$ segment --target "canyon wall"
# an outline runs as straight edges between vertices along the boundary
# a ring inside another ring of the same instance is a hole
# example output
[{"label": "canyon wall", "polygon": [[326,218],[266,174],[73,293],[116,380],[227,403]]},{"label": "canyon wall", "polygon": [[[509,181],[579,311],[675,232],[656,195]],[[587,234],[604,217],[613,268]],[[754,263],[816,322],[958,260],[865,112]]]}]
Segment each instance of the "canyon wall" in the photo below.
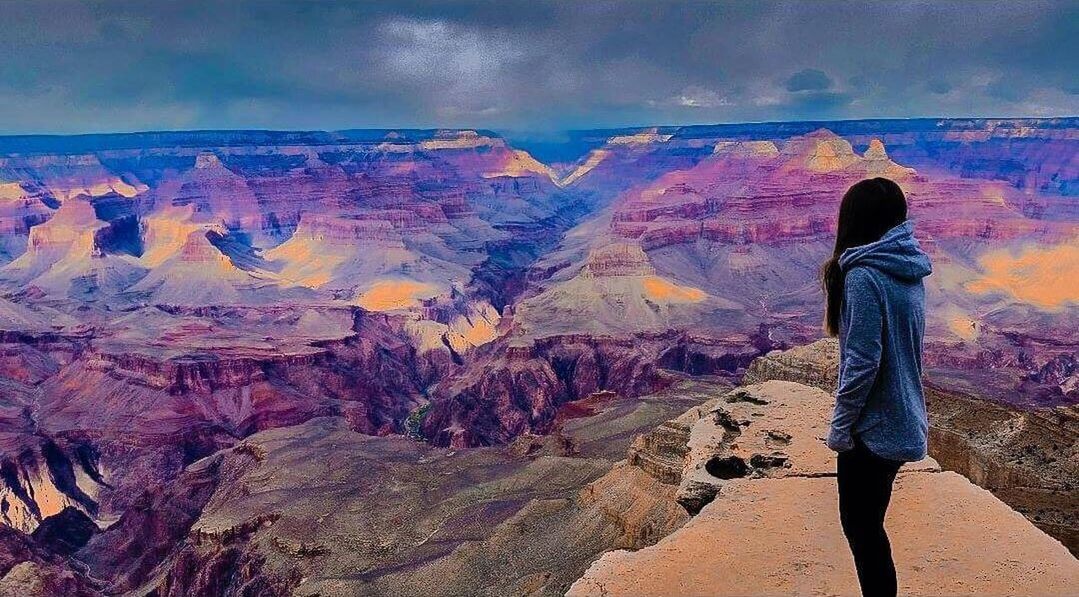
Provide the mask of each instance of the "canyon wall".
[{"label": "canyon wall", "polygon": [[174,595],[210,595],[246,591],[272,595],[327,593],[437,595],[504,594],[507,589],[535,595],[561,595],[599,553],[612,548],[639,548],[654,543],[689,518],[674,499],[674,489],[640,467],[621,460],[634,435],[729,387],[723,383],[685,380],[662,392],[633,399],[603,396],[566,413],[549,436],[524,435],[508,446],[467,450],[442,449],[400,437],[375,437],[356,433],[339,417],[316,418],[298,425],[261,432],[189,466],[168,486],[147,490],[118,521],[76,551],[74,567],[108,583],[109,591]]},{"label": "canyon wall", "polygon": [[[1077,217],[1076,119],[804,122],[606,131],[573,165],[549,167],[488,131],[191,132],[65,137],[0,137],[0,524],[0,589],[17,592],[89,594],[155,590],[163,594],[334,592],[494,593],[507,582],[522,593],[561,594],[604,550],[649,546],[709,507],[717,491],[710,468],[683,470],[702,451],[690,432],[703,416],[732,433],[760,405],[732,402],[733,420],[695,407],[725,394],[729,380],[787,379],[827,388],[834,375],[819,366],[820,345],[773,354],[820,338],[819,264],[830,251],[838,199],[849,184],[868,176],[894,177],[907,192],[917,235],[934,260],[926,349],[935,454],[944,468],[961,472],[1075,550],[1075,403],[1079,399],[1074,338]],[[752,454],[728,450],[711,470],[769,477],[784,473],[783,432]]]}]

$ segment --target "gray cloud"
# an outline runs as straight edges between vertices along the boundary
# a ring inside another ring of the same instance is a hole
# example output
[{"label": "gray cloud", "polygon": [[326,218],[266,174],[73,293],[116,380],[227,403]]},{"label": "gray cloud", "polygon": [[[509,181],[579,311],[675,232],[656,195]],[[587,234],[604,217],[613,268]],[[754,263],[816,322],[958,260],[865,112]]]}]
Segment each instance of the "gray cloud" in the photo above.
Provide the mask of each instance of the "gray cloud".
[{"label": "gray cloud", "polygon": [[929,91],[935,94],[939,94],[941,95],[946,94],[951,91],[952,85],[940,78],[936,78],[927,82],[926,86]]},{"label": "gray cloud", "polygon": [[787,90],[791,92],[810,91],[820,91],[828,89],[833,85],[832,79],[825,73],[818,69],[806,69],[796,72],[788,78],[785,85]]},{"label": "gray cloud", "polygon": [[186,128],[308,128],[464,126],[541,131],[586,127],[814,118],[1079,114],[1075,83],[1079,76],[1079,2],[980,2],[976,11],[964,2],[601,2],[509,1],[367,3],[363,2],[257,0],[166,2],[37,0],[0,3],[0,21],[5,23],[0,52],[0,132],[73,132]]}]

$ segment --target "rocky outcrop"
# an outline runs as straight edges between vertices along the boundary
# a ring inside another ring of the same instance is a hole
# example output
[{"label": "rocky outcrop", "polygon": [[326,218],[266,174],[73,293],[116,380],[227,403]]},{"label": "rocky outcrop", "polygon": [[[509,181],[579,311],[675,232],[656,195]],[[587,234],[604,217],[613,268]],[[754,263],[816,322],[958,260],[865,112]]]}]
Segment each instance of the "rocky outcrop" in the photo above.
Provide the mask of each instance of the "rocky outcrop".
[{"label": "rocky outcrop", "polygon": [[692,514],[696,514],[719,494],[727,481],[746,478],[781,478],[789,476],[817,476],[829,473],[834,466],[832,453],[822,446],[819,438],[826,435],[831,405],[829,398],[817,390],[783,381],[737,389],[704,407],[705,416],[696,422],[691,429],[679,484],[678,501]]},{"label": "rocky outcrop", "polygon": [[660,388],[667,383],[656,367],[656,346],[644,349],[631,339],[596,338],[583,336],[550,338],[535,342],[530,346],[508,346],[502,351],[492,350],[469,367],[481,373],[474,378],[463,376],[452,386],[441,391],[448,397],[436,400],[423,423],[423,432],[434,444],[461,447],[506,443],[524,432],[545,433],[550,431],[560,406],[600,391],[613,391],[626,396],[645,394]]},{"label": "rocky outcrop", "polygon": [[859,157],[854,152],[850,143],[826,129],[821,129],[802,136],[793,138],[784,144],[781,153],[786,159],[788,167],[804,169],[813,172],[825,173],[844,169],[853,166],[859,162]]},{"label": "rocky outcrop", "polygon": [[83,573],[69,566],[63,557],[37,544],[33,538],[8,527],[0,526],[0,597],[53,597],[57,595],[76,597],[95,597],[101,595],[100,584],[90,579]]},{"label": "rocky outcrop", "polygon": [[667,332],[654,334],[639,334],[625,338],[581,335],[539,338],[525,344],[512,337],[492,346],[449,384],[438,389],[435,400],[422,425],[423,433],[432,443],[457,447],[503,444],[524,433],[549,433],[562,407],[600,392],[613,392],[626,397],[638,396],[659,390],[671,383],[670,369],[700,375],[733,375],[746,366],[760,351],[753,339],[741,336],[728,339],[700,338],[684,333]]},{"label": "rocky outcrop", "polygon": [[1062,542],[1075,554],[1079,553],[1079,411],[1075,406],[1046,409],[1023,410],[941,390],[931,390],[926,393],[930,416],[930,451],[945,468],[962,474],[1029,518],[1035,525]]},{"label": "rocky outcrop", "polygon": [[[775,381],[745,386],[717,396],[638,437],[630,447],[628,461],[664,483],[678,486],[675,499],[690,515],[695,515],[718,496],[726,483],[738,479],[782,478],[790,476],[818,476],[834,474],[834,455],[822,443],[830,419],[831,399],[819,389],[787,381]],[[908,470],[936,470],[936,462],[929,460],[908,466]]]},{"label": "rocky outcrop", "polygon": [[[566,593],[571,596],[598,595],[664,596],[674,594],[736,595],[741,596],[789,594],[858,595],[853,562],[839,527],[834,478],[797,477],[780,480],[741,480],[728,484],[720,497],[686,525],[654,546],[634,552],[618,551],[606,554]],[[1067,595],[1079,580],[1079,563],[1063,547],[992,496],[955,473],[900,473],[889,511],[888,526],[902,594],[923,596],[952,595]]]},{"label": "rocky outcrop", "polygon": [[581,275],[588,277],[617,277],[650,276],[655,274],[655,270],[644,251],[637,245],[626,243],[609,245],[593,251],[582,269]]},{"label": "rocky outcrop", "polygon": [[[35,432],[28,418],[4,421],[2,447],[3,455],[0,459],[0,523],[26,533],[36,532],[44,522],[62,515],[66,518],[76,516],[69,511],[96,516],[98,512],[97,494],[105,485],[88,454],[64,449],[51,438]],[[49,526],[56,526],[62,519],[52,521]]]},{"label": "rocky outcrop", "polygon": [[828,392],[834,392],[838,379],[839,353],[838,340],[827,338],[813,343],[785,350],[771,352],[753,361],[743,377],[743,383],[750,384],[762,383],[769,380],[781,380],[795,382],[823,389]]},{"label": "rocky outcrop", "polygon": [[[930,425],[929,452],[945,469],[958,472],[1028,517],[1035,525],[1062,542],[1074,553],[1079,553],[1079,428],[1079,411],[1069,406],[1024,410],[935,387],[931,380],[925,389]],[[827,339],[788,351],[771,353],[755,361],[748,369],[745,378],[746,383],[757,383],[771,379],[794,381],[833,391],[837,377],[838,344],[833,340]]]},{"label": "rocky outcrop", "polygon": [[95,535],[101,531],[98,527],[82,510],[68,506],[58,513],[44,519],[31,535],[35,542],[49,552],[65,556],[70,555],[80,549]]},{"label": "rocky outcrop", "polygon": [[[838,519],[835,484],[835,456],[823,444],[832,398],[822,390],[791,382],[773,381],[742,387],[689,412],[682,421],[691,420],[678,500],[697,515],[653,547],[604,553],[570,589],[567,595],[650,595],[691,594],[730,595],[817,594],[838,595],[857,594],[857,581]],[[955,473],[944,472],[931,460],[906,465],[900,472],[887,521],[903,594],[922,595],[963,594],[1065,594],[1079,579],[1079,562],[1061,545],[990,494]]]},{"label": "rocky outcrop", "polygon": [[637,437],[629,448],[627,460],[628,464],[636,467],[663,484],[676,486],[681,480],[684,460],[689,450],[688,446],[690,429],[707,412],[707,405],[691,409],[674,419],[664,422],[652,430]]},{"label": "rocky outcrop", "polygon": [[85,574],[85,570],[73,565],[67,558],[98,531],[98,527],[81,511],[69,507],[43,521],[31,535],[0,524],[0,595],[7,597],[51,597],[57,595],[69,595],[76,597],[101,595],[102,584]]}]

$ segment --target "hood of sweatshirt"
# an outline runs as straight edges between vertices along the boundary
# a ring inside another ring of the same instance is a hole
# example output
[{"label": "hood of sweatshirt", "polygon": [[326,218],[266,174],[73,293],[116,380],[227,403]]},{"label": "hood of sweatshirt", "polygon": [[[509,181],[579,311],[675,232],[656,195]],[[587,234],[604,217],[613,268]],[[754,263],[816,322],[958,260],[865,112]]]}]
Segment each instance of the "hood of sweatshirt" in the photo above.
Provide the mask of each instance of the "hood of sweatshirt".
[{"label": "hood of sweatshirt", "polygon": [[913,282],[932,274],[932,267],[929,259],[913,235],[913,224],[911,220],[907,220],[888,231],[879,241],[845,250],[839,258],[839,265],[844,273],[854,266],[864,266],[873,268],[900,280]]}]

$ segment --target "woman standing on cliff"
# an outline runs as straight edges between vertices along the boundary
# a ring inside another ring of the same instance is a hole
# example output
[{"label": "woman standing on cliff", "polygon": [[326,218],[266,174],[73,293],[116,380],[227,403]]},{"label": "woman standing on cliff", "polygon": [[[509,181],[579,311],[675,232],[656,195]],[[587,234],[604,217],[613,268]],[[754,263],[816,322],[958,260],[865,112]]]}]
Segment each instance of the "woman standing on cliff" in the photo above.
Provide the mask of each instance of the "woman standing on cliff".
[{"label": "woman standing on cliff", "polygon": [[904,194],[896,183],[883,177],[860,181],[847,191],[840,206],[834,255],[822,267],[822,282],[827,300],[825,330],[840,339],[840,367],[835,409],[827,445],[838,453],[837,474],[841,523],[855,561],[859,583],[865,597],[896,596],[897,578],[884,522],[896,474],[903,463],[923,459],[927,452],[927,417],[921,382],[921,359],[925,314],[925,292],[922,280],[932,272],[930,261],[913,236]]}]

